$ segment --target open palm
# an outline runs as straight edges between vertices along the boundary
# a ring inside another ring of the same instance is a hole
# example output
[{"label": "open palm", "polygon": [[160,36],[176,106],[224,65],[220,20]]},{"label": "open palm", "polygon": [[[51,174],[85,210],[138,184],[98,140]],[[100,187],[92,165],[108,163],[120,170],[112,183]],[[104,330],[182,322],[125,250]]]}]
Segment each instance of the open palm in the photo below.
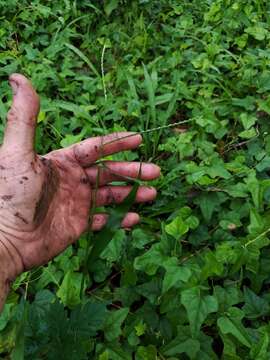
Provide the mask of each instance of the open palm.
[{"label": "open palm", "polygon": [[[9,78],[13,91],[13,101],[12,106],[8,114],[7,125],[3,144],[0,150],[0,241],[2,246],[16,263],[16,273],[20,272],[45,263],[58,254],[77,239],[88,227],[89,211],[93,202],[93,196],[92,191],[97,187],[94,198],[95,206],[103,206],[115,202],[120,203],[129,194],[130,186],[114,186],[109,183],[118,180],[122,180],[126,177],[135,179],[140,174],[140,179],[149,180],[159,177],[159,168],[152,164],[146,164],[123,162],[105,162],[105,166],[99,168],[96,162],[103,157],[120,151],[134,149],[141,143],[140,135],[129,133],[116,133],[102,137],[88,139],[65,149],[54,151],[44,156],[38,156],[34,150],[34,142],[36,119],[39,109],[39,98],[29,81],[23,76],[19,74],[14,74]],[[137,201],[141,202],[154,200],[156,193],[153,188],[142,186],[137,193]],[[95,230],[99,230],[106,222],[106,214],[95,214],[91,226]],[[139,221],[139,216],[135,213],[128,213],[123,221],[122,226],[131,227]]]}]

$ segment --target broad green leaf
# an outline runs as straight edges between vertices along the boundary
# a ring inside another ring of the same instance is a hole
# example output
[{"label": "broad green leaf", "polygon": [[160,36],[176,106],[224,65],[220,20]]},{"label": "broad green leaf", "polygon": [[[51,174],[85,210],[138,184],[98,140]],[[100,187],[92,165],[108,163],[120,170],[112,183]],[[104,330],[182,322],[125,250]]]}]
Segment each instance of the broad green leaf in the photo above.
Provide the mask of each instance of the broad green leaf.
[{"label": "broad green leaf", "polygon": [[115,233],[112,239],[108,245],[103,251],[100,256],[102,259],[106,259],[107,261],[112,262],[119,260],[121,258],[121,254],[124,243],[126,239],[126,235],[124,230],[120,229],[115,232]]},{"label": "broad green leaf", "polygon": [[190,216],[189,217],[185,219],[186,224],[188,225],[189,229],[193,230],[197,228],[199,225],[199,220],[196,216],[192,215]]},{"label": "broad green leaf", "polygon": [[245,130],[239,133],[239,137],[240,137],[244,139],[250,139],[257,136],[256,130],[254,128],[250,128],[252,129]]},{"label": "broad green leaf", "polygon": [[77,336],[82,335],[86,337],[92,336],[96,335],[97,331],[101,330],[104,323],[105,318],[108,312],[104,303],[99,302],[87,302],[86,304],[78,306],[71,312],[70,319],[70,325],[74,330],[77,334]]},{"label": "broad green leaf", "polygon": [[[123,347],[122,349],[120,344],[116,342],[109,344],[106,345],[106,352],[107,354],[105,356],[109,355],[108,356],[109,360],[132,360],[132,355],[125,349]],[[106,357],[104,358],[106,359]]]},{"label": "broad green leaf", "polygon": [[136,360],[156,360],[157,358],[157,350],[153,345],[150,345],[146,346],[139,346],[136,355]]},{"label": "broad green leaf", "polygon": [[231,308],[229,313],[228,315],[219,317],[217,323],[220,330],[224,335],[229,334],[233,335],[236,339],[237,338],[240,343],[249,348],[251,347],[252,343],[252,341],[246,329],[243,325],[241,321],[243,316],[244,316],[242,312],[237,308]]},{"label": "broad green leaf", "polygon": [[161,281],[159,278],[155,278],[149,282],[145,282],[141,285],[137,285],[136,288],[136,292],[144,297],[149,300],[150,303],[154,305],[155,303],[156,305],[159,298],[161,295]]},{"label": "broad green leaf", "polygon": [[245,316],[250,319],[255,319],[268,314],[270,309],[270,307],[268,301],[263,298],[256,295],[253,291],[246,287],[244,289],[244,299],[245,303],[242,309],[245,313]]},{"label": "broad green leaf", "polygon": [[251,359],[254,359],[265,360],[269,359],[270,352],[269,351],[269,341],[270,343],[269,334],[269,330],[266,326],[264,327],[259,328],[260,338],[258,342],[257,343],[253,343],[252,346],[250,353]]},{"label": "broad green leaf", "polygon": [[218,260],[215,253],[210,251],[208,251],[203,257],[203,259],[205,263],[205,265],[203,266],[201,275],[202,279],[207,279],[208,277],[216,275],[217,276],[221,276],[223,272],[224,268],[222,262],[218,261]]},{"label": "broad green leaf", "polygon": [[115,10],[118,6],[119,0],[105,0],[104,9],[107,16],[111,16],[110,15],[114,9]]},{"label": "broad green leaf", "polygon": [[129,312],[129,308],[122,308],[122,309],[111,311],[108,313],[103,329],[105,337],[108,341],[112,341],[118,338],[121,334],[121,327]]},{"label": "broad green leaf", "polygon": [[101,354],[99,355],[98,360],[109,360],[109,353],[107,350],[105,351]]},{"label": "broad green leaf", "polygon": [[264,228],[265,224],[264,218],[260,215],[256,209],[251,208],[250,211],[250,223],[248,227],[248,230],[250,234],[252,234],[257,235],[257,234],[262,232]]},{"label": "broad green leaf", "polygon": [[4,309],[3,309],[1,314],[0,315],[0,331],[3,331],[8,323],[8,322],[10,319],[11,311],[14,306],[14,304],[5,304]]},{"label": "broad green leaf", "polygon": [[89,256],[87,260],[88,262],[88,266],[91,268],[92,263],[96,260],[105,249],[112,239],[116,232],[118,230],[125,215],[129,210],[135,200],[139,184],[135,183],[132,189],[129,194],[122,203],[122,204],[113,209],[106,224],[102,230],[94,237],[91,251]]},{"label": "broad green leaf", "polygon": [[255,173],[251,173],[245,181],[247,183],[249,192],[251,193],[254,204],[257,209],[259,209],[262,205],[263,191],[261,188],[259,180],[256,178],[256,174]]},{"label": "broad green leaf", "polygon": [[261,41],[268,37],[268,33],[267,29],[264,28],[260,26],[253,26],[245,29],[245,32],[249,34],[255,38],[257,40]]},{"label": "broad green leaf", "polygon": [[172,236],[176,239],[178,239],[183,235],[188,232],[189,228],[187,224],[183,219],[181,216],[177,216],[173,221],[165,226],[165,230],[168,234]]},{"label": "broad green leaf", "polygon": [[226,312],[231,306],[239,303],[242,302],[242,292],[238,289],[236,285],[232,285],[230,286],[225,287],[219,286],[215,286],[214,289],[214,293],[218,300],[219,306],[219,311],[222,312]]},{"label": "broad green leaf", "polygon": [[257,119],[255,116],[250,115],[247,113],[241,113],[240,115],[240,119],[242,123],[244,128],[246,129],[244,130],[247,130],[256,123]]},{"label": "broad green leaf", "polygon": [[24,300],[26,299],[22,299],[18,308],[17,307],[19,324],[17,328],[16,338],[15,342],[14,347],[11,354],[11,360],[24,360],[25,344],[25,328],[26,326],[29,309],[29,303]]},{"label": "broad green leaf", "polygon": [[234,338],[229,334],[227,335],[220,334],[223,344],[223,351],[222,356],[223,354],[224,358],[227,358],[231,360],[242,360],[242,359],[237,353],[237,345],[238,345]]},{"label": "broad green leaf", "polygon": [[135,328],[136,334],[137,336],[141,336],[144,335],[147,328],[147,325],[141,321],[141,322],[136,325]]},{"label": "broad green leaf", "polygon": [[243,98],[233,98],[232,100],[232,104],[239,107],[244,108],[246,110],[250,110],[250,111],[254,110],[255,104],[255,99],[251,96],[247,96]]},{"label": "broad green leaf", "polygon": [[57,292],[57,295],[61,300],[64,304],[70,307],[73,307],[79,304],[81,299],[80,298],[80,294],[82,279],[83,276],[82,273],[72,272],[74,271],[68,271],[64,277],[64,278],[60,287]]},{"label": "broad green leaf", "polygon": [[80,141],[81,141],[84,135],[84,134],[80,133],[82,134],[74,135],[70,135],[72,134],[67,135],[61,140],[60,144],[63,148],[66,147],[67,147]]},{"label": "broad green leaf", "polygon": [[188,339],[182,342],[181,342],[179,338],[174,339],[174,340],[164,347],[162,353],[166,356],[172,356],[182,354],[184,353],[188,354],[189,358],[194,359],[195,359],[198,352],[200,348],[200,344],[198,340],[192,339]]},{"label": "broad green leaf", "polygon": [[197,200],[195,198],[195,203],[199,205],[206,222],[210,221],[215,210],[218,211],[219,207],[226,199],[223,194],[213,193],[212,194],[211,192],[204,195],[200,195]]},{"label": "broad green leaf", "polygon": [[144,229],[139,228],[132,230],[132,242],[133,246],[139,249],[143,249],[145,245],[146,245],[154,241],[155,239],[155,237],[149,232],[142,230]]},{"label": "broad green leaf", "polygon": [[163,282],[162,291],[163,294],[176,285],[177,285],[178,288],[180,284],[181,286],[181,282],[187,282],[191,276],[192,274],[189,268],[185,266],[179,266],[177,258],[172,257],[166,261],[162,265],[165,269],[166,270]]},{"label": "broad green leaf", "polygon": [[203,295],[203,291],[198,286],[182,291],[181,296],[181,301],[185,308],[190,322],[191,333],[193,337],[197,337],[201,326],[209,314],[218,311],[218,304],[217,300],[215,296],[207,295]]},{"label": "broad green leaf", "polygon": [[213,160],[211,166],[207,168],[207,174],[211,177],[213,178],[220,177],[225,179],[229,179],[231,175],[230,174],[227,170],[226,171],[225,164],[219,159],[217,158]]},{"label": "broad green leaf", "polygon": [[143,271],[149,275],[154,275],[159,267],[169,258],[163,252],[163,250],[161,244],[154,244],[150,249],[142,255],[138,257],[135,258],[134,264],[134,268],[137,270]]},{"label": "broad green leaf", "polygon": [[237,198],[237,197],[244,198],[248,196],[248,188],[246,184],[239,182],[239,183],[229,186],[225,186],[224,189],[230,196]]},{"label": "broad green leaf", "polygon": [[269,169],[270,167],[270,156],[266,156],[256,165],[256,169],[258,172],[262,172]]}]

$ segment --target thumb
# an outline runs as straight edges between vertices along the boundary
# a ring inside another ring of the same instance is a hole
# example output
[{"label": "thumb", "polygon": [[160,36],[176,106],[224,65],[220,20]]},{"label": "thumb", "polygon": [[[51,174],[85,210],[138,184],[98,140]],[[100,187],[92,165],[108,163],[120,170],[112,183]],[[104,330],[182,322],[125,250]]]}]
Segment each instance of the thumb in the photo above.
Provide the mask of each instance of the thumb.
[{"label": "thumb", "polygon": [[12,106],[7,115],[7,121],[3,144],[4,149],[10,149],[13,151],[28,152],[34,150],[34,144],[36,120],[39,110],[39,98],[29,80],[21,74],[13,74],[8,78],[13,92]]}]

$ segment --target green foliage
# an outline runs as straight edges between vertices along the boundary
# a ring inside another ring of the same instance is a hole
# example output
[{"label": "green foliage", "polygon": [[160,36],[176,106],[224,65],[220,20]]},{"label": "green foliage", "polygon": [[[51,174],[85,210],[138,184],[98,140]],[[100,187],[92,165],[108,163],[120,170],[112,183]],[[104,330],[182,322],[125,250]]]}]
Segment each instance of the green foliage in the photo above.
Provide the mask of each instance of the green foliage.
[{"label": "green foliage", "polygon": [[[156,0],[54,1],[0,0],[0,77],[0,133],[2,138],[11,93],[6,80],[10,72],[23,72],[31,78],[41,97],[41,110],[38,120],[36,147],[39,153],[70,145],[87,137],[125,130],[142,132],[144,143],[137,151],[111,156],[112,160],[154,161],[162,167],[162,176],[152,184],[158,189],[158,199],[151,205],[133,205],[134,192],[124,205],[110,209],[111,218],[101,234],[84,234],[79,241],[47,265],[20,276],[15,282],[0,319],[0,358],[22,359],[173,360],[257,359],[266,360],[270,359],[269,316],[270,251],[269,247],[270,219],[269,205],[270,197],[270,129],[269,20],[270,2],[255,0],[240,1],[226,0]],[[141,213],[141,225],[131,231],[117,230],[124,214],[131,206]]]}]

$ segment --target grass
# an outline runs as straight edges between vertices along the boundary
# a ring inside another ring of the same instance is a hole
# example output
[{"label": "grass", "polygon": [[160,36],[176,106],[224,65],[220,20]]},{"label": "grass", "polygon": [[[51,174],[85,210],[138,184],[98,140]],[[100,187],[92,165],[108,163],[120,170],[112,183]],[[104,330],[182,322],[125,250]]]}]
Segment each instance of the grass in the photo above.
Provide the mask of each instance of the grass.
[{"label": "grass", "polygon": [[[0,320],[0,357],[8,359],[80,359],[117,360],[196,359],[208,360],[269,359],[269,314],[270,310],[269,281],[270,266],[269,229],[270,104],[269,99],[269,16],[270,6],[267,1],[251,0],[244,2],[227,0],[141,1],[116,0],[98,1],[58,1],[53,3],[40,0],[30,2],[13,0],[8,2],[0,1],[1,16],[0,37],[0,99],[1,137],[11,96],[6,77],[12,72],[22,72],[31,78],[41,97],[41,106],[35,147],[40,154],[69,145],[88,137],[124,130],[140,132],[145,140],[138,150],[111,156],[112,160],[154,161],[162,168],[162,177],[152,183],[158,189],[158,198],[152,205],[135,206],[131,198],[123,207],[112,207],[109,225],[99,234],[85,235],[48,265],[23,275],[15,282]],[[142,223],[130,232],[117,229],[122,215],[130,206],[141,213]],[[92,246],[100,246],[91,262],[87,261]]]}]

